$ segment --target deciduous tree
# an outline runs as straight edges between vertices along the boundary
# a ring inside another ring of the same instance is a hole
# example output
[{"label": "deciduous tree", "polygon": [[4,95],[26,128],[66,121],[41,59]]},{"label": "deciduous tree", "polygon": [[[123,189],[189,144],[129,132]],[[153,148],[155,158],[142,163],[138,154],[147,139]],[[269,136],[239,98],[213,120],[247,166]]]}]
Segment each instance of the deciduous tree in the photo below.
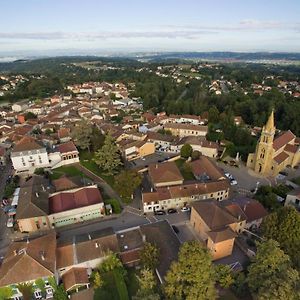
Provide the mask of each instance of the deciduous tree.
[{"label": "deciduous tree", "polygon": [[97,150],[95,153],[94,160],[97,165],[104,171],[109,175],[113,175],[117,169],[122,163],[121,163],[119,151],[111,135],[107,134],[105,138],[104,144],[101,149]]},{"label": "deciduous tree", "polygon": [[189,144],[184,144],[181,149],[180,152],[181,157],[186,158],[186,159],[190,157],[192,155],[193,149],[191,145]]},{"label": "deciduous tree", "polygon": [[119,194],[125,202],[130,202],[133,194],[137,187],[141,185],[142,179],[141,177],[136,171],[132,170],[124,170],[115,177],[115,189]]},{"label": "deciduous tree", "polygon": [[210,300],[216,298],[215,281],[215,273],[212,264],[212,259],[207,249],[204,249],[202,245],[197,241],[190,241],[192,242],[187,242],[182,245],[179,252],[178,261],[173,262],[165,278],[166,281],[164,290],[167,299],[178,300],[186,299],[187,300]]},{"label": "deciduous tree", "polygon": [[299,279],[299,275],[297,271],[291,267],[291,262],[289,256],[282,251],[279,247],[279,244],[273,240],[268,240],[258,244],[257,251],[248,270],[248,274],[247,281],[251,292],[256,299],[267,300],[284,300],[288,299],[293,300],[299,299],[300,296],[298,283]]},{"label": "deciduous tree", "polygon": [[91,139],[93,130],[91,125],[85,120],[82,120],[74,127],[71,134],[75,142],[75,144],[83,150],[88,149],[90,152]]},{"label": "deciduous tree", "polygon": [[140,260],[143,267],[147,269],[154,270],[157,266],[159,262],[159,250],[156,245],[152,244],[153,243],[145,242],[144,245],[143,249],[140,254]]},{"label": "deciduous tree", "polygon": [[267,238],[276,240],[279,244],[281,248],[284,252],[290,256],[293,263],[298,270],[300,269],[300,256],[299,252],[300,246],[300,215],[294,207],[289,206],[281,208],[275,212],[265,217],[261,226],[263,235]]}]

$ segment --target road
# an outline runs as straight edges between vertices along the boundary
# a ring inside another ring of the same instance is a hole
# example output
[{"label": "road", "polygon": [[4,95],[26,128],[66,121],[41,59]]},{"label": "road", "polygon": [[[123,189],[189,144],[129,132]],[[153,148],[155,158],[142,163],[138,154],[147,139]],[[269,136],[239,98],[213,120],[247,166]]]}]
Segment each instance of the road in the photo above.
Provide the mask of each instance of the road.
[{"label": "road", "polygon": [[[7,219],[7,217],[1,208],[0,213],[0,257],[4,256],[6,252],[6,250],[11,240],[10,241],[10,236],[12,232],[12,229],[6,227]],[[2,200],[6,183],[6,181],[8,177],[11,173],[11,165],[9,162],[5,167],[1,167],[0,170],[0,200]]]},{"label": "road", "polygon": [[124,210],[120,215],[113,219],[107,220],[101,220],[94,222],[84,224],[68,226],[68,228],[64,227],[55,229],[59,233],[62,238],[84,233],[91,232],[97,230],[103,229],[109,227],[113,227],[114,231],[118,231],[133,227],[135,227],[155,222],[159,220],[167,220],[171,224],[181,224],[189,220],[189,213],[185,212],[180,212],[173,214],[168,214],[161,216],[153,216],[153,214],[148,214],[145,217],[142,212],[130,206],[126,206]]}]

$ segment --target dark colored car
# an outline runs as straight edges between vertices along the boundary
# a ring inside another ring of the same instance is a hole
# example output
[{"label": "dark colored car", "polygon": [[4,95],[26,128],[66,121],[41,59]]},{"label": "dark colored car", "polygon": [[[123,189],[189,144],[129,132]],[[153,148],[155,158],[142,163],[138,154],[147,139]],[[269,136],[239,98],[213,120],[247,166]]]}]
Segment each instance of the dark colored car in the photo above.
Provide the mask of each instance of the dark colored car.
[{"label": "dark colored car", "polygon": [[177,235],[179,232],[178,226],[177,228],[175,225],[172,225],[172,228]]},{"label": "dark colored car", "polygon": [[153,213],[156,215],[165,215],[166,213],[167,212],[160,210],[158,210]]},{"label": "dark colored car", "polygon": [[168,209],[167,213],[168,211],[168,214],[172,214],[177,212],[177,210],[175,209],[172,208]]}]

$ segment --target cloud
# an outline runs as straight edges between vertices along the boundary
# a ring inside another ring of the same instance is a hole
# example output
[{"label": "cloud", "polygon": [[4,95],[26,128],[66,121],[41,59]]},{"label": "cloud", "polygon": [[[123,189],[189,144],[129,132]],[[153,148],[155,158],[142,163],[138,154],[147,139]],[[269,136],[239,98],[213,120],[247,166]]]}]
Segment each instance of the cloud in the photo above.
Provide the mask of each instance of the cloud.
[{"label": "cloud", "polygon": [[180,38],[193,39],[198,38],[202,35],[211,34],[216,34],[216,32],[209,30],[164,30],[148,31],[130,31],[100,32],[78,32],[74,33],[70,32],[30,32],[32,33],[24,32],[16,32],[8,33],[0,32],[0,39],[43,40],[96,40],[100,39],[139,38],[166,38],[173,39]]}]

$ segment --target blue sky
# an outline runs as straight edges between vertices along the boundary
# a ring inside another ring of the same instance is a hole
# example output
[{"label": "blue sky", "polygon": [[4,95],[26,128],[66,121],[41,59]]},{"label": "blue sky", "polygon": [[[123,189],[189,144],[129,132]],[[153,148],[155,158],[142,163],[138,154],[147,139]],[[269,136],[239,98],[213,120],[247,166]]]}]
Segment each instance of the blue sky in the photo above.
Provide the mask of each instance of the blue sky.
[{"label": "blue sky", "polygon": [[97,0],[0,0],[1,17],[0,22],[0,52],[4,53],[39,51],[43,52],[60,50],[69,51],[185,51],[285,51],[300,52],[300,0],[279,1],[275,0],[216,0],[212,1],[192,0],[173,1],[169,0],[122,0]]}]

